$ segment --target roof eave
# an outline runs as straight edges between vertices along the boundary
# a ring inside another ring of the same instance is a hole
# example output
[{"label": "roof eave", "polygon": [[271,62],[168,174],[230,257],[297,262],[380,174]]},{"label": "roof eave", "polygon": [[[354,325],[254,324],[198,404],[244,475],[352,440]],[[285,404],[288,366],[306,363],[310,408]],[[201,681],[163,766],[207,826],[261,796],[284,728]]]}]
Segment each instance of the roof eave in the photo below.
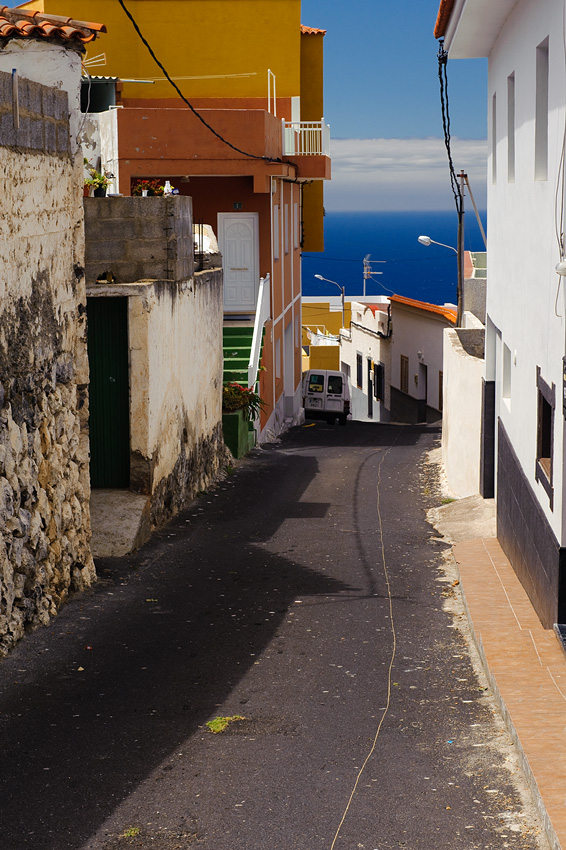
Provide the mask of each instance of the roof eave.
[{"label": "roof eave", "polygon": [[485,57],[489,55],[505,21],[511,13],[518,0],[500,0],[496,3],[491,0],[441,0],[435,28],[435,38],[444,37],[446,50],[451,58],[476,58]]}]

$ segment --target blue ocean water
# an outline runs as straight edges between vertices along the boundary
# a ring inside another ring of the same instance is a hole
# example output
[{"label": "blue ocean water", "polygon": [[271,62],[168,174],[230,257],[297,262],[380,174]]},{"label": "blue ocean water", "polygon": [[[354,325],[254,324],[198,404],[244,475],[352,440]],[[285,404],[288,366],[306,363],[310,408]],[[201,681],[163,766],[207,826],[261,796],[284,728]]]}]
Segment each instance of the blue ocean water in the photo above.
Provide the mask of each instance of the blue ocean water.
[{"label": "blue ocean water", "polygon": [[[452,211],[414,212],[327,212],[325,219],[325,253],[304,253],[302,270],[303,292],[304,296],[338,295],[337,288],[313,277],[319,274],[344,286],[347,296],[363,295],[363,258],[370,253],[372,261],[385,261],[371,264],[375,276],[366,282],[366,295],[393,293],[432,303],[456,302],[457,258],[453,251],[436,245],[424,246],[417,241],[419,235],[426,235],[437,242],[456,247],[458,222],[455,207]],[[479,251],[485,250],[474,212],[471,208],[465,215],[464,246],[466,250]],[[483,225],[486,230],[486,213],[480,213]]]}]

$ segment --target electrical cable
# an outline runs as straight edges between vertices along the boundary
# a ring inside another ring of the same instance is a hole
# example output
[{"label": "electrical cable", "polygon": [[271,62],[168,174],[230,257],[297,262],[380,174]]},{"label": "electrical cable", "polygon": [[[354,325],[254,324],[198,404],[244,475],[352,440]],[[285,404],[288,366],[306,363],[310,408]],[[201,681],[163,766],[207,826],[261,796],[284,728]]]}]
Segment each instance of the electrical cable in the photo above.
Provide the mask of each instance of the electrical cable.
[{"label": "electrical cable", "polygon": [[396,293],[392,290],[388,288],[378,280],[373,277],[371,275],[366,279],[371,280],[383,288],[383,289],[392,294]]},{"label": "electrical cable", "polygon": [[451,186],[455,201],[457,213],[460,216],[463,206],[463,201],[462,192],[456,175],[452,157],[451,146],[450,122],[447,72],[448,54],[444,49],[444,39],[440,39],[438,54],[438,73],[440,88],[441,107],[444,141],[448,157]]},{"label": "electrical cable", "polygon": [[381,560],[387,591],[392,640],[392,646],[387,677],[387,697],[385,706],[369,751],[357,775],[345,809],[329,849],[334,849],[354,798],[362,775],[375,751],[382,726],[390,708],[392,685],[392,672],[395,660],[397,647],[397,638],[394,618],[392,594],[385,552],[382,517],[381,512],[381,496],[380,492],[381,478],[381,469],[386,457],[395,445],[401,433],[400,427],[393,441],[383,455],[378,466],[376,506],[380,539]]},{"label": "electrical cable", "polygon": [[90,105],[91,95],[92,81],[91,77],[83,62],[82,64],[81,62],[82,70],[86,75],[88,79],[87,98],[86,106],[85,110],[84,117],[77,132],[77,142],[79,146],[81,146],[80,137],[84,128],[88,116]]},{"label": "electrical cable", "polygon": [[[253,154],[239,148],[227,140],[210,125],[200,114],[183,94],[180,89],[168,73],[166,69],[156,56],[150,45],[143,35],[138,25],[133,16],[127,8],[123,0],[117,0],[131,22],[138,36],[147,49],[154,61],[162,71],[168,81],[183,101],[190,109],[197,119],[216,137],[225,144],[236,152],[252,159],[277,163],[283,163],[282,159]],[[289,165],[295,165],[289,161]]]}]

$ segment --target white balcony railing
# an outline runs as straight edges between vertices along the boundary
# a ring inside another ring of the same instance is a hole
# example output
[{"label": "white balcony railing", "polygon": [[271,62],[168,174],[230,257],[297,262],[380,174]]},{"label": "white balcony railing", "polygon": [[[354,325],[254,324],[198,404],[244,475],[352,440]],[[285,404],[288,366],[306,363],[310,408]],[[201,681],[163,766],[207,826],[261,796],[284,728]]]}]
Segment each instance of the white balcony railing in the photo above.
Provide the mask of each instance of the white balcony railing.
[{"label": "white balcony railing", "polygon": [[330,156],[330,128],[323,119],[319,122],[289,122],[283,121],[283,140],[284,154],[288,156],[315,155]]}]

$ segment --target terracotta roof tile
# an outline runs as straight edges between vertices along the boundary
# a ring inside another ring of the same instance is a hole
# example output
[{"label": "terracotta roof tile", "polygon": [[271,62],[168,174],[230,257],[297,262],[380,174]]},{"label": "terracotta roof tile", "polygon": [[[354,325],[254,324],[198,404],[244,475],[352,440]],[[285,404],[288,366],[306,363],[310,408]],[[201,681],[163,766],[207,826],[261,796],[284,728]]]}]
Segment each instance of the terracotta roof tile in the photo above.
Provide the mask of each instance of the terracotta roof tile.
[{"label": "terracotta roof tile", "polygon": [[440,315],[449,321],[455,324],[457,319],[457,311],[441,305],[437,305],[408,298],[398,295],[393,295],[388,298],[392,302],[414,307],[422,310]]},{"label": "terracotta roof tile", "polygon": [[103,24],[75,20],[65,17],[41,13],[42,12],[0,6],[0,38],[56,39],[83,44],[93,41],[99,32],[106,32],[106,28]]},{"label": "terracotta roof tile", "polygon": [[440,4],[437,16],[437,18],[434,30],[434,37],[438,39],[444,36],[454,5],[454,0],[440,0]]},{"label": "terracotta roof tile", "polygon": [[323,29],[318,29],[305,26],[301,25],[301,34],[320,34],[325,35],[327,31]]}]

